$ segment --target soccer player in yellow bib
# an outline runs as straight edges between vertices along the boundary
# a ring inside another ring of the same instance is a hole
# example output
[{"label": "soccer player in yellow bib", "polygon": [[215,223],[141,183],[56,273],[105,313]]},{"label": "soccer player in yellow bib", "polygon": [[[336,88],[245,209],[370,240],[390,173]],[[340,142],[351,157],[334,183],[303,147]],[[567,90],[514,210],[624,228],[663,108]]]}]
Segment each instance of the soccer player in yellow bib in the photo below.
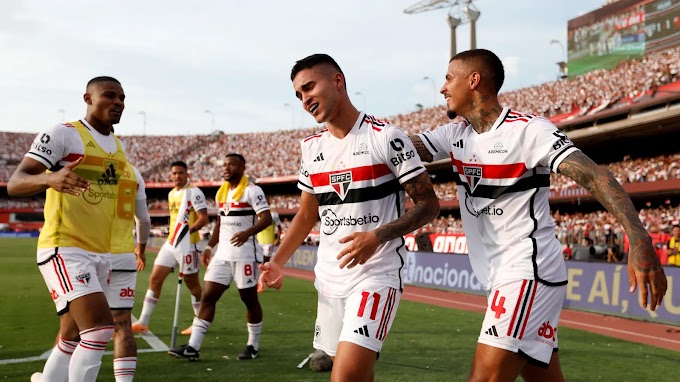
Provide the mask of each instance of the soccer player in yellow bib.
[{"label": "soccer player in yellow bib", "polygon": [[[200,237],[198,232],[208,221],[207,205],[204,194],[199,188],[188,182],[188,168],[185,162],[177,161],[170,166],[172,180],[176,186],[169,192],[168,198],[170,213],[170,230],[168,238],[157,255],[149,282],[149,288],[146,293],[141,314],[138,321],[131,326],[134,333],[143,333],[148,331],[148,323],[160,296],[163,283],[174,267],[183,274],[184,282],[190,291],[194,313],[198,314],[202,290],[198,277],[199,265],[199,251],[197,247]],[[179,253],[171,243],[175,234],[178,212],[184,197],[191,203],[191,211],[189,221],[190,242],[192,249],[191,253]],[[191,334],[191,326],[181,333],[186,335]]]},{"label": "soccer player in yellow bib", "polygon": [[111,250],[111,231],[114,218],[125,212],[116,208],[122,204],[121,174],[126,170],[127,162],[122,144],[113,134],[113,125],[119,123],[124,107],[125,95],[120,82],[111,77],[98,77],[89,81],[84,95],[87,111],[85,118],[74,122],[56,125],[39,133],[32,146],[10,179],[7,187],[9,196],[25,197],[47,191],[44,211],[45,223],[38,241],[37,262],[60,317],[60,336],[43,369],[44,381],[93,381],[97,379],[103,353],[114,332],[113,321],[105,295],[112,266],[108,257]]},{"label": "soccer player in yellow bib", "polygon": [[278,213],[274,211],[271,211],[272,223],[263,230],[257,234],[257,239],[263,250],[263,256],[264,262],[269,262],[275,250],[274,247],[280,244],[280,237],[282,230],[280,218]]}]

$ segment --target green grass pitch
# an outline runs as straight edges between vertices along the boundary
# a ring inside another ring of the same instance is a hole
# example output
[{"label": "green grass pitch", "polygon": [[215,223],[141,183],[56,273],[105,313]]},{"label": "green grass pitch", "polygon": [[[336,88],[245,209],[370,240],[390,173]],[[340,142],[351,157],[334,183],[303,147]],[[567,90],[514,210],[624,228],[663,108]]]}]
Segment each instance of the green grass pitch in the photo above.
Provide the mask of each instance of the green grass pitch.
[{"label": "green grass pitch", "polygon": [[[296,365],[313,350],[311,345],[316,305],[316,293],[311,282],[288,278],[282,291],[268,291],[260,295],[264,313],[264,323],[260,346],[260,357],[251,361],[235,360],[246,341],[245,309],[234,290],[228,290],[218,305],[216,318],[205,339],[199,362],[189,362],[175,359],[163,353],[140,353],[136,381],[319,381],[329,381],[330,373],[316,373],[306,368],[297,370]],[[466,381],[482,319],[482,315],[402,300],[394,325],[376,367],[376,381]],[[35,239],[0,239],[0,360],[38,356],[52,346],[59,325],[54,308],[35,263]],[[565,376],[568,381],[676,381],[680,353],[624,341],[567,328],[560,328],[560,354]],[[176,280],[172,274],[165,284],[162,296],[150,323],[151,330],[167,345],[170,341]],[[31,374],[42,369],[44,361],[0,365],[0,381],[28,381]],[[139,314],[151,267],[139,274],[136,305],[133,314]],[[180,330],[190,324],[192,317],[188,291],[183,289]],[[98,381],[113,381],[111,355],[105,357]],[[149,348],[147,344],[140,340],[139,348]],[[149,253],[149,264],[153,263],[154,255]],[[182,343],[189,339],[181,336]]]}]

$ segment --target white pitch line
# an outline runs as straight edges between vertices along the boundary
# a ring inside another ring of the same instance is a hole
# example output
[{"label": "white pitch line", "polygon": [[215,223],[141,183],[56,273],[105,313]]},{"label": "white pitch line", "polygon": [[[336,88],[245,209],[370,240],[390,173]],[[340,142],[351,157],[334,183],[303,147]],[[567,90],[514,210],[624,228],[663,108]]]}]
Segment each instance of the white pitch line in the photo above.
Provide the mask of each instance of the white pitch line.
[{"label": "white pitch line", "polygon": [[[170,348],[150,331],[145,334],[139,336],[151,346],[151,349],[140,349],[136,352],[141,353],[167,352]],[[0,365],[32,362],[46,360],[49,356],[52,350],[51,349],[38,356],[28,357],[24,358],[6,359],[0,360]],[[113,351],[108,351],[103,354],[108,355],[113,354]],[[133,315],[132,322],[136,321],[136,319]]]}]

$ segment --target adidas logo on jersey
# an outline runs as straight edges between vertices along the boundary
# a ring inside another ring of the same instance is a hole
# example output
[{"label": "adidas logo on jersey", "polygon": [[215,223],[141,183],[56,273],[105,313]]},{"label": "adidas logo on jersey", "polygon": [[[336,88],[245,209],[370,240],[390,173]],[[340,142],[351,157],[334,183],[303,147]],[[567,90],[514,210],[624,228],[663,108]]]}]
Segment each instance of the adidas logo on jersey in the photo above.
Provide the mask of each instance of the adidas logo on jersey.
[{"label": "adidas logo on jersey", "polygon": [[463,144],[463,140],[461,139],[452,145],[454,146],[452,147],[456,147],[462,149],[464,148]]},{"label": "adidas logo on jersey", "polygon": [[319,162],[324,160],[324,158],[323,153],[321,153],[312,161],[315,162]]},{"label": "adidas logo on jersey", "polygon": [[90,140],[87,144],[87,147],[96,148],[95,144],[91,141]]},{"label": "adidas logo on jersey", "polygon": [[370,337],[368,330],[367,325],[363,325],[365,326],[359,328],[355,330],[354,329],[354,333],[357,333],[363,335],[367,337]]},{"label": "adidas logo on jersey", "polygon": [[499,337],[496,329],[495,325],[492,325],[486,332],[485,330],[485,334],[496,337]]},{"label": "adidas logo on jersey", "polygon": [[118,183],[118,178],[116,173],[116,169],[113,163],[109,163],[108,167],[102,175],[98,182],[99,185],[117,185]]}]

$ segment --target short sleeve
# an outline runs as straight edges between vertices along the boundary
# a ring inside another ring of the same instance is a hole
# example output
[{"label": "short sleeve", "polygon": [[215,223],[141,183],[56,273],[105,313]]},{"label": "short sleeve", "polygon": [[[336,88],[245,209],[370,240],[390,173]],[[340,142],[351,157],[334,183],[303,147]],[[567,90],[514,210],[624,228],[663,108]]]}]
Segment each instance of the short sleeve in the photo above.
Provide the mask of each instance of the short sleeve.
[{"label": "short sleeve", "polygon": [[539,117],[535,117],[528,123],[526,127],[522,153],[527,168],[533,168],[541,166],[550,168],[553,172],[557,172],[558,168],[562,161],[572,153],[579,150],[568,137],[553,124],[545,118]]},{"label": "short sleeve", "polygon": [[425,168],[411,140],[405,134],[402,130],[395,126],[389,125],[383,132],[379,133],[382,140],[382,150],[385,156],[384,160],[387,165],[400,183],[403,183],[426,171]]},{"label": "short sleeve", "polygon": [[449,159],[449,148],[452,143],[450,137],[453,124],[448,124],[440,126],[433,130],[428,131],[416,135],[420,138],[424,145],[433,156],[433,160]]},{"label": "short sleeve", "polygon": [[302,151],[298,180],[298,188],[303,191],[307,192],[314,195],[314,190],[312,184],[308,171],[305,166],[305,149],[303,145],[301,152]]},{"label": "short sleeve", "polygon": [[207,205],[205,196],[201,189],[200,189],[196,187],[193,187],[189,189],[192,190],[192,200],[191,200],[194,210],[197,211],[204,209],[207,209]]},{"label": "short sleeve", "polygon": [[56,125],[51,128],[45,130],[39,133],[33,142],[30,149],[25,156],[35,160],[43,164],[49,169],[54,169],[59,166],[59,162],[70,153],[66,143],[66,136],[68,127],[61,125]]},{"label": "short sleeve", "polygon": [[256,214],[258,214],[262,212],[270,209],[264,193],[262,189],[258,186],[254,186],[249,194],[249,198],[248,202],[252,207]]},{"label": "short sleeve", "polygon": [[145,183],[140,173],[136,167],[132,166],[133,169],[135,173],[136,179],[136,181],[138,185],[136,195],[136,200],[143,200],[147,198],[146,196],[145,189]]}]

